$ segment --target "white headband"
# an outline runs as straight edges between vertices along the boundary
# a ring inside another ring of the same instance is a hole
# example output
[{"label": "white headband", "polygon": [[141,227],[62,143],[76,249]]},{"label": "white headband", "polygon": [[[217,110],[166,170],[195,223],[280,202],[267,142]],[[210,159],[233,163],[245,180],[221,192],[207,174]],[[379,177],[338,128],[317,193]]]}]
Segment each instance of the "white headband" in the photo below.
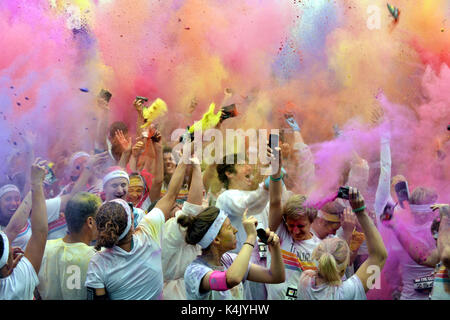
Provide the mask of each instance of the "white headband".
[{"label": "white headband", "polygon": [[220,211],[217,217],[206,233],[203,237],[198,244],[200,245],[202,249],[204,249],[208,247],[216,237],[220,230],[227,216],[224,211],[220,210]]},{"label": "white headband", "polygon": [[126,178],[129,184],[129,176],[125,171],[121,170],[114,170],[116,171],[109,172],[103,179],[103,186],[110,180],[116,178]]},{"label": "white headband", "polygon": [[128,233],[131,227],[131,216],[132,214],[131,209],[128,203],[122,199],[114,199],[108,202],[114,202],[120,204],[125,210],[127,214],[127,226],[121,235],[119,236],[118,241],[122,240]]},{"label": "white headband", "polygon": [[1,237],[2,235],[3,240],[3,244],[4,250],[3,248],[3,253],[0,259],[0,268],[3,268],[6,264],[8,260],[9,254],[9,242],[7,237],[5,233],[1,231],[0,232]]},{"label": "white headband", "polygon": [[432,209],[429,207],[433,204],[416,205],[410,204],[409,206],[412,212],[419,213],[428,213],[432,212]]},{"label": "white headband", "polygon": [[79,151],[81,152],[77,152],[71,157],[70,162],[70,167],[73,167],[75,161],[80,158],[85,157],[90,158],[90,155],[87,153],[83,151]]},{"label": "white headband", "polygon": [[17,186],[11,184],[7,184],[0,188],[0,198],[5,194],[8,192],[14,192],[14,191],[20,194],[20,191]]}]

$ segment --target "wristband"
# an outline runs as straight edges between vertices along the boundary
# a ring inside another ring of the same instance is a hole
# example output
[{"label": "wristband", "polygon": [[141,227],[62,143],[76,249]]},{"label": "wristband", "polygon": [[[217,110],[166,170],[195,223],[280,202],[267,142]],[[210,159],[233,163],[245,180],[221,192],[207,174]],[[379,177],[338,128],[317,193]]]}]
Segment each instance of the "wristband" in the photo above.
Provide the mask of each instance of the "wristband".
[{"label": "wristband", "polygon": [[281,174],[279,178],[274,178],[271,176],[270,175],[270,180],[274,181],[275,182],[280,181],[282,179],[282,175]]},{"label": "wristband", "polygon": [[247,244],[253,247],[254,249],[254,245],[248,242],[244,242],[243,244]]},{"label": "wristband", "polygon": [[356,213],[364,210],[365,208],[366,210],[366,205],[363,205],[363,206],[357,209],[354,209],[353,212]]}]

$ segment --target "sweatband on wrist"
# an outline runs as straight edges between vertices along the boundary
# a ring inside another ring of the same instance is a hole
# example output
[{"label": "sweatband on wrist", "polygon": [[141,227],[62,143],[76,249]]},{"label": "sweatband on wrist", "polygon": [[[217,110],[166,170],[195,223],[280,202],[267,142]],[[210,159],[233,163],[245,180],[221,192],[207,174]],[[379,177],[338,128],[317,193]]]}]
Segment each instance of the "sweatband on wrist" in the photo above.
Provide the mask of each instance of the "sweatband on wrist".
[{"label": "sweatband on wrist", "polygon": [[226,280],[226,271],[218,271],[216,270],[211,273],[209,278],[209,282],[211,290],[220,291],[225,291],[229,290]]},{"label": "sweatband on wrist", "polygon": [[366,205],[363,205],[363,206],[357,209],[354,209],[353,212],[356,213],[364,210],[365,208],[366,210]]},{"label": "sweatband on wrist", "polygon": [[3,252],[1,257],[0,258],[0,268],[3,268],[6,264],[8,260],[9,256],[9,241],[5,233],[1,231],[0,230],[0,234],[3,239]]}]

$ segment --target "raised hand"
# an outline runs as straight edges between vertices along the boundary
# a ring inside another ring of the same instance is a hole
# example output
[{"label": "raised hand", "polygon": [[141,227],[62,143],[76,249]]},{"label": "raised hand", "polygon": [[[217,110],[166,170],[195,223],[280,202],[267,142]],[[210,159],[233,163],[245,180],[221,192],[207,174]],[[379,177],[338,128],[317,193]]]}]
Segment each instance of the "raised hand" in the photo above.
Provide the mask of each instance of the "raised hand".
[{"label": "raised hand", "polygon": [[37,186],[37,185],[41,185],[44,180],[45,176],[47,172],[46,167],[47,161],[37,157],[31,167],[31,184]]},{"label": "raised hand", "polygon": [[253,216],[247,217],[248,207],[244,212],[242,218],[242,223],[247,236],[254,236],[256,241],[257,230],[256,232],[256,227],[258,223],[257,219],[254,217]]},{"label": "raised hand", "polygon": [[[353,211],[363,208],[365,205],[364,199],[362,195],[357,189],[353,187],[349,187],[349,201]],[[356,212],[357,215],[362,213],[366,210],[362,210]]]},{"label": "raised hand", "polygon": [[280,244],[280,240],[277,234],[270,230],[270,228],[267,228],[265,229],[266,233],[267,237],[268,235],[267,244],[270,246],[268,247],[273,247],[281,245]]},{"label": "raised hand", "polygon": [[140,99],[135,99],[133,103],[133,105],[138,113],[138,114],[142,116],[143,109],[144,105],[144,101]]},{"label": "raised hand", "polygon": [[357,219],[355,214],[352,212],[351,208],[346,207],[341,217],[341,225],[345,234],[349,234],[352,233],[357,223]]},{"label": "raised hand", "polygon": [[132,146],[132,140],[130,136],[128,139],[124,136],[122,131],[121,130],[117,130],[115,133],[115,136],[120,146],[121,146],[122,152],[131,152]]},{"label": "raised hand", "polygon": [[284,115],[286,123],[295,131],[300,131],[300,128],[297,122],[294,117],[294,114],[290,112],[289,112]]},{"label": "raised hand", "polygon": [[145,145],[143,141],[142,142],[142,138],[138,138],[135,144],[132,148],[132,155],[136,158],[140,157],[139,156],[143,151],[145,147]]}]

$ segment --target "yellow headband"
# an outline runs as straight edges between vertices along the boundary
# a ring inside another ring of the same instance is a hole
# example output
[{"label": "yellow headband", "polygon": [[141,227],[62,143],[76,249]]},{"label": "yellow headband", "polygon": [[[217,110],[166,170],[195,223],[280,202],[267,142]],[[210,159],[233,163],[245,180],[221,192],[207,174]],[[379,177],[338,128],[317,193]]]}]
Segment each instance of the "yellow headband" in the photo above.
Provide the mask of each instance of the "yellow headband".
[{"label": "yellow headband", "polygon": [[129,186],[134,186],[132,187],[140,186],[145,187],[144,183],[140,178],[139,176],[131,176],[130,178],[130,182]]},{"label": "yellow headband", "polygon": [[319,217],[327,221],[336,223],[340,223],[340,215],[330,214],[321,210],[319,210],[318,214],[318,218]]}]

